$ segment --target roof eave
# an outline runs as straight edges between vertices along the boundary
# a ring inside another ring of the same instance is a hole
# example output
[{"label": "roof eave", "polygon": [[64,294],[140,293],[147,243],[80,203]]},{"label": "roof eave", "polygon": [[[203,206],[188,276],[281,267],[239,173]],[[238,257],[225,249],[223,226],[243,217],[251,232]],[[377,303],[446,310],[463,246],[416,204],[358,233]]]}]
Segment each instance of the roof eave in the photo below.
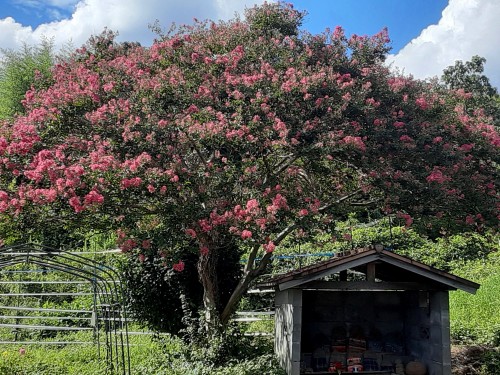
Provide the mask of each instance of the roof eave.
[{"label": "roof eave", "polygon": [[475,294],[480,285],[471,281],[467,280],[416,261],[398,254],[385,250],[378,251],[374,250],[368,250],[341,258],[337,258],[308,267],[302,270],[294,271],[282,276],[259,285],[260,288],[268,288],[273,287],[280,291],[292,288],[296,288],[310,282],[330,275],[339,272],[378,260],[422,276],[428,279],[448,287],[448,289],[458,289],[473,294]]}]

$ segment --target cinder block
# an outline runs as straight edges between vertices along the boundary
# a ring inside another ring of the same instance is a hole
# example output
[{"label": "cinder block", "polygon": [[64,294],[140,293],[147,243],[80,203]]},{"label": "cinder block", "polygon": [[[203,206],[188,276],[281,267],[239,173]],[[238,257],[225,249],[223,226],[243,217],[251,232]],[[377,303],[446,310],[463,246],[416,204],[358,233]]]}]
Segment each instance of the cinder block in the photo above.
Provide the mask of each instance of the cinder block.
[{"label": "cinder block", "polygon": [[291,289],[290,292],[290,296],[292,304],[296,307],[302,307],[302,299],[303,301],[302,294],[302,290],[300,289]]},{"label": "cinder block", "polygon": [[292,342],[291,349],[292,347],[292,352],[291,357],[292,361],[299,361],[300,363],[301,351],[301,347],[300,342]]},{"label": "cinder block", "polygon": [[276,293],[275,298],[275,305],[278,306],[285,304],[289,304],[290,303],[289,298],[289,290],[284,290],[286,291],[280,291]]},{"label": "cinder block", "polygon": [[299,375],[300,373],[300,361],[296,362],[292,362],[291,366],[291,370],[289,374],[288,372],[288,375]]}]

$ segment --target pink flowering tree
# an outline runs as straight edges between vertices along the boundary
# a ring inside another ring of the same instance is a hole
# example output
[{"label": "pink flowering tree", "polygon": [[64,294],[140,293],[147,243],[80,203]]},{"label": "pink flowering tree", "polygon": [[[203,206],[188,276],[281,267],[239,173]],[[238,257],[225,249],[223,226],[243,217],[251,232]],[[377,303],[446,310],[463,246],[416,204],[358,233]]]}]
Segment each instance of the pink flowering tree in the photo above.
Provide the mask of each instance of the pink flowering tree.
[{"label": "pink flowering tree", "polygon": [[[120,248],[139,264],[158,259],[169,272],[183,274],[187,256],[196,256],[196,270],[203,292],[204,315],[209,326],[226,325],[243,294],[269,263],[276,247],[297,230],[329,230],[335,220],[357,207],[391,213],[403,219],[407,225],[451,228],[498,226],[498,169],[500,138],[490,121],[479,109],[472,115],[464,110],[464,92],[445,91],[434,85],[391,73],[383,62],[388,40],[385,30],[373,37],[345,36],[341,27],[318,35],[298,34],[302,14],[283,4],[269,4],[247,10],[245,18],[222,23],[202,22],[162,37],[149,48],[116,44],[108,33],[94,38],[88,46],[77,51],[71,60],[54,68],[54,84],[45,90],[29,90],[25,99],[26,114],[0,126],[0,213],[14,223],[28,223],[34,229],[53,225],[69,230],[96,228],[116,231]],[[219,271],[226,259],[235,259],[235,254],[245,254],[247,261],[241,273],[236,262],[230,263],[239,277],[227,288]]]}]

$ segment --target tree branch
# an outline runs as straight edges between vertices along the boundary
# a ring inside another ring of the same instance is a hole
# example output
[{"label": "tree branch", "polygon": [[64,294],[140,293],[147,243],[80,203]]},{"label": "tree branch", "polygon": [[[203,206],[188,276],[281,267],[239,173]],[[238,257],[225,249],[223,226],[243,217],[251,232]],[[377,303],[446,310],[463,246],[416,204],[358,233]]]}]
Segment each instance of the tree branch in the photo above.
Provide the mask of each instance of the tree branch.
[{"label": "tree branch", "polygon": [[349,204],[352,206],[359,206],[363,207],[371,205],[380,201],[380,199],[375,199],[373,200],[361,202],[353,202]]},{"label": "tree branch", "polygon": [[362,192],[362,189],[358,189],[353,192],[338,199],[328,203],[318,209],[319,212],[323,212],[327,210],[333,206],[349,199]]},{"label": "tree branch", "polygon": [[[239,282],[226,305],[221,315],[221,321],[224,325],[228,322],[230,317],[236,308],[236,306],[239,301],[248,288],[251,282],[257,278],[265,269],[271,260],[273,253],[271,252],[266,252],[256,268],[254,264],[258,250],[260,249],[260,245],[256,244],[252,249],[243,274]],[[302,220],[301,218],[294,223],[288,226],[279,233],[273,241],[275,245],[279,244],[294,230],[299,227],[299,225]],[[359,189],[334,201],[327,204],[319,209],[320,213],[324,211],[336,204],[343,202],[362,192],[363,190]]]},{"label": "tree branch", "polygon": [[196,144],[194,141],[187,132],[179,128],[177,128],[178,131],[183,133],[189,141],[189,143],[191,146],[193,148],[203,164],[204,164],[206,167],[208,163],[207,162],[203,156],[201,152],[196,145]]},{"label": "tree branch", "polygon": [[[299,220],[299,221],[289,226],[282,231],[277,236],[273,241],[274,245],[279,245],[290,233],[298,227],[301,220]],[[255,273],[255,277],[259,276],[262,271],[264,271],[265,268],[269,263],[271,259],[273,254],[272,252],[267,252],[260,261],[258,267],[252,271]]]},{"label": "tree branch", "polygon": [[284,160],[281,162],[276,166],[278,169],[274,174],[274,176],[276,176],[280,174],[284,171],[298,159],[300,157],[297,155],[293,156],[292,154],[293,157],[291,157],[286,160]]},{"label": "tree branch", "polygon": [[253,269],[254,264],[258,251],[260,247],[260,244],[255,244],[252,249],[249,255],[246,266],[245,267],[245,272],[252,272],[254,268]]}]

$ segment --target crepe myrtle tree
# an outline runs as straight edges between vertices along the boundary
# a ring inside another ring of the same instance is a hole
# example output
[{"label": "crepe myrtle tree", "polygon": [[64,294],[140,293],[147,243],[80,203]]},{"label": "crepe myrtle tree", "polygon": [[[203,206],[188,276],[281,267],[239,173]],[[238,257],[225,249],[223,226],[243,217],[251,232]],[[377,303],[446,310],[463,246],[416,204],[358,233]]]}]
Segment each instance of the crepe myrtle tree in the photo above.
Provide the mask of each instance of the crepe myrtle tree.
[{"label": "crepe myrtle tree", "polygon": [[[409,226],[481,229],[498,224],[498,166],[500,137],[479,110],[474,115],[464,111],[462,93],[392,73],[384,64],[388,40],[386,30],[372,37],[356,36],[346,37],[340,26],[316,36],[298,32],[303,14],[280,2],[247,9],[244,18],[223,22],[198,22],[160,37],[150,48],[115,43],[111,31],[93,38],[68,61],[54,67],[54,84],[46,89],[29,91],[25,97],[26,114],[1,124],[0,137],[1,172],[0,213],[14,222],[30,222],[30,227],[98,228],[116,230],[121,249],[137,262],[158,261],[171,272],[183,273],[186,255],[195,253],[197,277],[201,285],[206,328],[225,327],[247,287],[265,270],[276,247],[299,229],[304,234],[332,228],[333,222],[358,206],[398,216]],[[221,274],[225,260],[244,253],[247,261],[228,293]]]}]

